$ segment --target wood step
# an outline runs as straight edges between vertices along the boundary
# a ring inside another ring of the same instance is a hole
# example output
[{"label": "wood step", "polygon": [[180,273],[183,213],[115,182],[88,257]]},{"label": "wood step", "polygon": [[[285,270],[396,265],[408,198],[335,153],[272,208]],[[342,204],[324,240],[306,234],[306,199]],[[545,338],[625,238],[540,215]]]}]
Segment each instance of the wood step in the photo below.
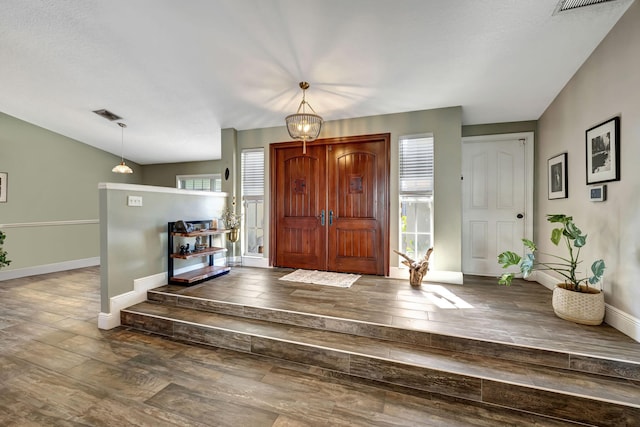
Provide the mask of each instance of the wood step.
[{"label": "wood step", "polygon": [[640,381],[640,362],[624,360],[560,350],[470,338],[448,334],[394,327],[380,323],[304,312],[248,305],[184,295],[185,288],[176,289],[169,285],[150,290],[148,294],[148,300],[169,306],[194,309],[209,312],[290,325],[301,326],[314,329],[344,333],[352,335],[381,339],[401,343],[407,343],[429,348],[445,350],[503,359],[508,361],[523,362],[546,367],[561,368],[582,372]]},{"label": "wood step", "polygon": [[553,418],[595,425],[640,426],[640,387],[637,381],[574,371],[558,367],[542,366],[538,364],[427,346],[422,342],[393,341],[385,338],[364,336],[311,327],[210,312],[189,308],[146,302],[121,311],[121,320],[123,325],[177,339],[310,365],[332,372],[423,392],[434,393],[484,404],[500,406]]}]

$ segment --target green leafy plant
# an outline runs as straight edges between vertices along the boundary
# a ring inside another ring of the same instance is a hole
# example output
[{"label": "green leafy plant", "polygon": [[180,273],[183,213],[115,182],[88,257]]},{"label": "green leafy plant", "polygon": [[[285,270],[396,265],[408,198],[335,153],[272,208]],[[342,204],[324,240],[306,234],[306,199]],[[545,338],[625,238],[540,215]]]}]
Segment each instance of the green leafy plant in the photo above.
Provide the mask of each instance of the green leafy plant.
[{"label": "green leafy plant", "polygon": [[[589,284],[594,284],[600,281],[604,273],[605,264],[602,259],[596,260],[591,266],[592,276],[579,277],[577,269],[581,262],[579,258],[581,248],[585,246],[587,237],[575,224],[572,217],[561,214],[547,215],[547,221],[562,225],[552,230],[551,241],[557,247],[562,241],[568,250],[568,256],[561,256],[545,253],[541,253],[552,258],[552,261],[546,262],[536,261],[535,255],[537,248],[535,243],[527,239],[522,239],[525,247],[531,252],[522,257],[511,251],[505,251],[498,256],[498,262],[504,269],[513,266],[519,266],[524,278],[528,277],[534,269],[541,270],[552,270],[565,278],[565,288],[576,292],[589,291]],[[499,284],[509,286],[514,278],[514,273],[505,273],[499,279]]]},{"label": "green leafy plant", "polygon": [[2,249],[2,244],[3,244],[6,237],[5,232],[4,234],[1,230],[0,233],[0,268],[8,266],[8,265],[12,262],[5,257],[7,257],[7,253],[6,251]]}]

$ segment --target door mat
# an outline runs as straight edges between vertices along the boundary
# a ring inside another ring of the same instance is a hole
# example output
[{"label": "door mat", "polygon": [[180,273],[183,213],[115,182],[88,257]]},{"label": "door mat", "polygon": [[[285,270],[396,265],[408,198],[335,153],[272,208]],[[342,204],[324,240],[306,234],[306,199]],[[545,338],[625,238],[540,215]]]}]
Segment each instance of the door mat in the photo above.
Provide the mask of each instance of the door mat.
[{"label": "door mat", "polygon": [[299,269],[280,278],[280,280],[315,284],[339,287],[345,288],[349,288],[355,281],[361,277],[361,275],[321,271]]}]

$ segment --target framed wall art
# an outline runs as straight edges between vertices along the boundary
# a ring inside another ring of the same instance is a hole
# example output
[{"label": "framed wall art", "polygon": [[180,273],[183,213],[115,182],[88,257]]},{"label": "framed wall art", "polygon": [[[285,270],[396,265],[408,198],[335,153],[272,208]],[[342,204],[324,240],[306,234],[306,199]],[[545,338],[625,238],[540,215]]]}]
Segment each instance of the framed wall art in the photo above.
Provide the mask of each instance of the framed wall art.
[{"label": "framed wall art", "polygon": [[0,203],[8,202],[7,201],[7,197],[8,177],[8,173],[4,172],[0,172]]},{"label": "framed wall art", "polygon": [[620,181],[620,118],[616,117],[591,128],[586,131],[586,178],[587,184],[592,184],[611,181]]},{"label": "framed wall art", "polygon": [[548,199],[559,199],[568,197],[568,188],[567,183],[568,179],[567,168],[567,153],[563,153],[548,159]]}]

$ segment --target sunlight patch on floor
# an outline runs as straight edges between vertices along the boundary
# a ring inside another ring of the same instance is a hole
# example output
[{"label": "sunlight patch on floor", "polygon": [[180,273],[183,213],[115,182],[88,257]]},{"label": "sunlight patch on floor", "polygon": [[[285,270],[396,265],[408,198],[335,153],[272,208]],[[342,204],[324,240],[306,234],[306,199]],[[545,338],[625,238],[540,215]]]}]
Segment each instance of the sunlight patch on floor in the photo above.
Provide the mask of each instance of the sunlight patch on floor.
[{"label": "sunlight patch on floor", "polygon": [[419,289],[398,291],[398,300],[409,300],[413,302],[422,302],[432,304],[442,309],[460,309],[473,308],[473,306],[461,298],[456,295],[448,289],[440,285],[422,285]]}]

